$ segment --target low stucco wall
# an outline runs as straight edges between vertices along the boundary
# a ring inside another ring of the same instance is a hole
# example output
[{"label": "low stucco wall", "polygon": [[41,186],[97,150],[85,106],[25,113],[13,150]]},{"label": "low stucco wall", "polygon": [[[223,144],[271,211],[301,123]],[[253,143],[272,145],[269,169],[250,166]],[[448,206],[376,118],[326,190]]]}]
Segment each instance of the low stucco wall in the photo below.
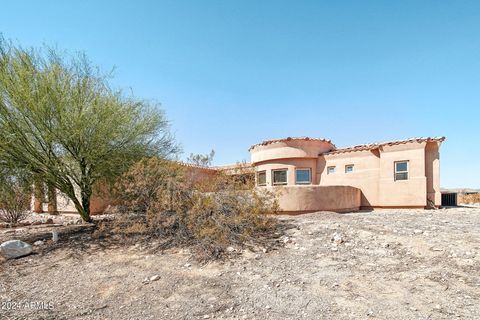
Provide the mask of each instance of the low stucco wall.
[{"label": "low stucco wall", "polygon": [[269,189],[277,194],[280,207],[283,212],[300,213],[304,212],[325,211],[346,212],[359,210],[361,203],[361,191],[357,188],[349,186],[284,186],[282,187],[274,187]]}]

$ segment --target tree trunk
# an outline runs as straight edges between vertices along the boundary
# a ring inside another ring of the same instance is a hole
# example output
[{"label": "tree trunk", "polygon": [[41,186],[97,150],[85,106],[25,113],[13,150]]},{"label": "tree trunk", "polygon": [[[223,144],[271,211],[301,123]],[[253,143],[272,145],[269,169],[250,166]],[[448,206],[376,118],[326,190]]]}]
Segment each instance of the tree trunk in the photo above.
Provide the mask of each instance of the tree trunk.
[{"label": "tree trunk", "polygon": [[89,178],[86,162],[83,157],[80,162],[81,177],[80,181],[81,203],[82,211],[79,213],[85,222],[92,222],[90,215],[90,202],[92,194],[92,186],[91,181]]},{"label": "tree trunk", "polygon": [[83,190],[81,190],[81,200],[80,202],[76,196],[75,197],[71,198],[74,203],[75,207],[83,220],[86,222],[91,223],[93,222],[90,216],[90,202],[91,194],[89,194]]},{"label": "tree trunk", "polygon": [[90,216],[90,208],[91,192],[87,190],[88,191],[82,191],[82,199],[83,215],[81,214],[82,217],[85,222],[92,222],[92,220]]}]

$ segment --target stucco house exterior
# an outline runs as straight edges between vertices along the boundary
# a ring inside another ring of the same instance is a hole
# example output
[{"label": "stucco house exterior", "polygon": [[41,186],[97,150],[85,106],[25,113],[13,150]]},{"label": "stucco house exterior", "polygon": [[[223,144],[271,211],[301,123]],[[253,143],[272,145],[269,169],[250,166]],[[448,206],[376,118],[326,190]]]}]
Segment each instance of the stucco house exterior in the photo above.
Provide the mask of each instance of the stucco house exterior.
[{"label": "stucco house exterior", "polygon": [[[191,179],[207,179],[220,172],[232,175],[249,175],[255,182],[257,188],[270,190],[277,194],[281,211],[287,213],[301,213],[319,211],[349,212],[361,209],[382,208],[417,208],[436,207],[441,206],[439,148],[445,137],[426,137],[379,143],[366,144],[342,148],[337,148],[329,139],[304,137],[294,138],[289,137],[283,139],[267,140],[250,147],[251,163],[210,167],[203,167],[190,164],[182,164],[188,169]],[[73,203],[55,191],[56,197],[34,196],[32,200],[32,211],[37,212],[76,212]],[[110,205],[108,200],[94,195],[92,199],[91,211],[94,215],[102,212]]]},{"label": "stucco house exterior", "polygon": [[323,210],[348,211],[380,207],[385,208],[395,208],[432,207],[441,205],[439,149],[445,137],[425,138],[413,138],[404,140],[360,145],[338,149],[329,139],[301,137],[280,139],[263,141],[250,147],[251,163],[254,168],[257,186],[271,189],[279,194],[280,207],[285,211],[298,213]]}]

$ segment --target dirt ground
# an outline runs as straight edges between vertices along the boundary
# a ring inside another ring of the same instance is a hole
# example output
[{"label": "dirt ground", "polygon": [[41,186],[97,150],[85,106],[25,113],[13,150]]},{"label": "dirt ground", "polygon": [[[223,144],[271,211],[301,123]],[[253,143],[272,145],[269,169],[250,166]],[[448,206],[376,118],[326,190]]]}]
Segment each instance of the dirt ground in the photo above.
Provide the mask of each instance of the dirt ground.
[{"label": "dirt ground", "polygon": [[187,249],[156,253],[140,246],[104,245],[80,237],[76,246],[65,246],[52,250],[36,247],[37,254],[3,263],[0,267],[0,319],[355,319],[480,319],[480,208],[454,208],[437,210],[383,210],[346,214],[339,214],[322,212],[298,216],[280,216],[281,220],[294,225],[280,241],[283,246],[277,249],[239,252],[235,259],[203,265],[193,262]]}]

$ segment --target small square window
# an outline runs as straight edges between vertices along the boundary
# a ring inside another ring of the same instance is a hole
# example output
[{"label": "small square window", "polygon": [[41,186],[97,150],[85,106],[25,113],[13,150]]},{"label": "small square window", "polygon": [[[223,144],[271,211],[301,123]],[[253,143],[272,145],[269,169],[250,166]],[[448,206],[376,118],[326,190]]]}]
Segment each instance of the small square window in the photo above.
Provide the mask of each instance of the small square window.
[{"label": "small square window", "polygon": [[272,184],[275,185],[286,185],[287,183],[287,169],[282,169],[280,170],[272,170]]},{"label": "small square window", "polygon": [[309,169],[296,169],[295,174],[296,172],[296,184],[311,184],[311,169],[307,168]]},{"label": "small square window", "polygon": [[335,168],[337,167],[333,166],[329,166],[328,168],[327,166],[327,174],[331,174],[335,173]]},{"label": "small square window", "polygon": [[409,162],[407,161],[397,161],[399,162],[395,162],[394,165],[395,173],[394,171],[395,177],[395,181],[404,180],[408,180],[408,176]]},{"label": "small square window", "polygon": [[354,166],[353,164],[351,165],[346,165],[345,168],[345,173],[350,173],[354,171]]},{"label": "small square window", "polygon": [[265,186],[266,184],[266,171],[260,171],[258,172],[257,173],[257,185],[260,186]]}]

